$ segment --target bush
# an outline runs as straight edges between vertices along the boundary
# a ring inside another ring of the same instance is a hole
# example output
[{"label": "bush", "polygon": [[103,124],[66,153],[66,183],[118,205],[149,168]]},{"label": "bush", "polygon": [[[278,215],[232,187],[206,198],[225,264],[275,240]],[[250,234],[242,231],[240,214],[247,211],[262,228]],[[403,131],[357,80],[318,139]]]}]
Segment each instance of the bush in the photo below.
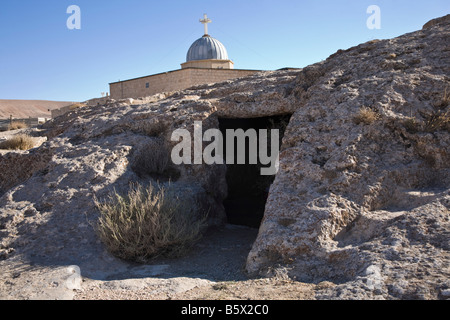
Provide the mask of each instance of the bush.
[{"label": "bush", "polygon": [[360,108],[358,113],[353,119],[356,124],[361,124],[359,123],[367,124],[365,125],[371,124],[379,119],[379,114],[375,111],[370,108],[366,107],[361,107],[363,108]]},{"label": "bush", "polygon": [[134,171],[139,174],[162,174],[166,170],[169,163],[169,152],[165,144],[164,139],[156,138],[151,140],[147,143],[136,150],[132,161],[131,166]]},{"label": "bush", "polygon": [[34,138],[24,134],[19,134],[21,135],[16,135],[7,140],[0,143],[0,149],[17,150],[28,150],[34,147],[35,143]]},{"label": "bush", "polygon": [[412,117],[407,118],[403,121],[403,125],[409,133],[426,132],[433,133],[439,131],[445,131],[450,132],[450,111],[437,110],[432,112],[421,112],[421,116],[425,119],[422,122]]},{"label": "bush", "polygon": [[450,110],[448,111],[439,110],[431,113],[427,114],[424,115],[425,121],[424,120],[423,131],[426,132],[434,132],[443,130],[446,131],[450,132]]},{"label": "bush", "polygon": [[8,125],[8,130],[15,130],[28,128],[28,125],[26,123],[17,121],[16,121],[12,122],[12,123]]},{"label": "bush", "polygon": [[205,225],[206,217],[199,218],[194,217],[192,205],[180,202],[178,198],[170,194],[168,190],[161,188],[157,190],[151,185],[145,189],[140,184],[133,184],[126,196],[122,196],[115,192],[110,195],[106,202],[101,203],[95,198],[95,203],[100,212],[100,216],[98,224],[98,233],[101,240],[112,254],[122,259],[143,262],[158,256],[178,257],[187,251],[200,237],[201,231]]},{"label": "bush", "polygon": [[171,163],[170,158],[170,152],[165,141],[161,138],[152,138],[150,141],[142,145],[136,149],[130,162],[132,170],[140,177],[147,175],[157,180],[174,181],[178,180],[180,173]]}]

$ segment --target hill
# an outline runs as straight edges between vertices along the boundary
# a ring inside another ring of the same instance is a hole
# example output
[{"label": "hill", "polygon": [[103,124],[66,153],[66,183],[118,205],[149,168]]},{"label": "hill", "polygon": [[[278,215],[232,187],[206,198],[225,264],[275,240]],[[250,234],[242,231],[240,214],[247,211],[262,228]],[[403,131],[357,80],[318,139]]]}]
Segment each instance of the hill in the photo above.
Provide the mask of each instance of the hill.
[{"label": "hill", "polygon": [[33,100],[10,100],[0,99],[0,119],[9,119],[11,114],[15,118],[37,118],[39,117],[50,118],[52,113],[48,110],[58,109],[65,106],[72,104],[74,102],[62,101]]}]

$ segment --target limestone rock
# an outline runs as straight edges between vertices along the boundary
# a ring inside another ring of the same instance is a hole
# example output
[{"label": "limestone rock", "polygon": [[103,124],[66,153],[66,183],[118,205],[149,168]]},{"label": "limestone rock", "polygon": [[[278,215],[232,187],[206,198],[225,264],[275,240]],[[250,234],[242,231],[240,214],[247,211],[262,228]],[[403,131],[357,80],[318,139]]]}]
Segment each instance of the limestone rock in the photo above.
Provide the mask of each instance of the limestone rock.
[{"label": "limestone rock", "polygon": [[[417,282],[410,279],[421,273],[416,270],[429,270],[440,284],[449,274],[448,230],[449,172],[449,126],[430,129],[432,120],[428,115],[446,115],[448,121],[448,97],[445,92],[450,86],[449,24],[448,19],[440,19],[435,26],[390,40],[374,41],[337,53],[324,62],[304,69],[298,77],[294,93],[300,97],[302,106],[293,115],[285,135],[280,160],[280,170],[271,189],[259,235],[248,258],[247,269],[251,272],[258,272],[275,264],[287,264],[294,267],[292,274],[302,281],[331,280],[344,282],[359,276],[366,278],[365,292],[375,284],[363,271],[376,260],[380,265],[375,272],[389,278],[409,281],[405,289],[390,291],[390,284],[378,283],[378,292],[384,296],[437,298],[438,294],[432,285],[425,285],[427,293],[423,295],[415,293]],[[368,107],[380,116],[371,124],[355,124],[355,118],[362,107]],[[406,126],[411,119],[422,124],[415,128]],[[290,225],[280,224],[280,218],[291,220]],[[309,73],[313,80],[306,81]]]},{"label": "limestone rock", "polygon": [[448,23],[450,20],[450,14],[447,15],[439,18],[433,19],[425,24],[423,27],[424,29],[433,27],[433,26],[445,23]]}]

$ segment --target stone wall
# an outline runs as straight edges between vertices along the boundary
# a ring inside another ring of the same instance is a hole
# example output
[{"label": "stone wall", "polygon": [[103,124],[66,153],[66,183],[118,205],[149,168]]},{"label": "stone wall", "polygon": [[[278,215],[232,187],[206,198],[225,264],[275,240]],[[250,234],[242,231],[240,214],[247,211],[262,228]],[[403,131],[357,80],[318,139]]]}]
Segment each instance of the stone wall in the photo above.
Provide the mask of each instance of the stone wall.
[{"label": "stone wall", "polygon": [[[77,103],[75,104],[70,105],[57,109],[51,110],[51,115],[52,119],[53,119],[64,114],[65,114],[78,108],[86,106],[86,104],[84,103]],[[92,107],[92,104],[91,105]]]},{"label": "stone wall", "polygon": [[103,105],[107,103],[111,100],[110,96],[104,96],[106,97],[94,98],[86,101],[82,103],[77,103],[62,107],[63,108],[55,109],[51,110],[51,116],[53,119],[57,117],[65,114],[78,108],[86,106],[96,106]]},{"label": "stone wall", "polygon": [[182,90],[192,86],[218,82],[247,76],[259,72],[256,70],[225,69],[204,69],[186,68],[178,70],[124,81],[112,83],[110,85],[110,94],[112,99],[136,98],[148,96],[158,93]]},{"label": "stone wall", "polygon": [[186,62],[182,64],[181,63],[182,69],[191,68],[212,69],[234,69],[234,63],[230,60],[229,60],[228,60],[206,59],[208,60],[195,60]]},{"label": "stone wall", "polygon": [[86,101],[84,103],[88,106],[94,106],[103,105],[107,103],[110,99],[109,95],[107,96],[98,98],[94,98]]}]

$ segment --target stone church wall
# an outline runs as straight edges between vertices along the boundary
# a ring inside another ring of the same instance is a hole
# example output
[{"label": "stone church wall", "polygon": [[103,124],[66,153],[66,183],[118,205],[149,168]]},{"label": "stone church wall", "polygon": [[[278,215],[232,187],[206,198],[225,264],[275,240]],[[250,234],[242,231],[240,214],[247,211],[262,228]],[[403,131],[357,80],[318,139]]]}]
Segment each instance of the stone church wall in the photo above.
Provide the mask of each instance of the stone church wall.
[{"label": "stone church wall", "polygon": [[226,69],[203,69],[187,68],[159,74],[133,79],[110,84],[110,95],[112,99],[136,98],[153,95],[157,93],[181,90],[197,85],[220,82],[227,80],[251,75],[259,71],[256,70]]}]

